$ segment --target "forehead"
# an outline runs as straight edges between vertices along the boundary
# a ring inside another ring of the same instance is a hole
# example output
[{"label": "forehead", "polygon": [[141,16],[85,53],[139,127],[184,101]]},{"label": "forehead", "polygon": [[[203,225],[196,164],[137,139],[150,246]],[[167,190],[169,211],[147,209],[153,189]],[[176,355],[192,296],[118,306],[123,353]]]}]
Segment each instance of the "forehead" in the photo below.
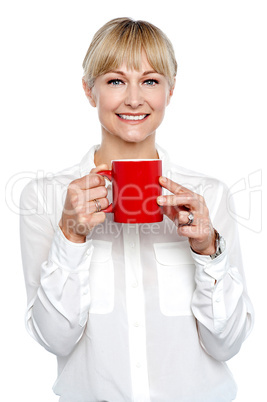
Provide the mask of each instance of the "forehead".
[{"label": "forehead", "polygon": [[157,71],[153,68],[149,62],[145,53],[146,52],[142,52],[140,63],[140,67],[139,69],[132,67],[134,66],[129,66],[126,60],[120,65],[116,68],[111,68],[110,71],[107,71],[106,74],[114,72],[115,73],[124,73],[122,74],[136,73],[140,74],[157,73]]},{"label": "forehead", "polygon": [[146,57],[145,55],[141,60],[140,69],[136,69],[133,67],[129,67],[127,62],[125,60],[118,68],[112,69],[110,70],[112,71],[120,71],[124,73],[135,72],[142,73],[147,72],[156,73],[155,69],[151,66]]}]

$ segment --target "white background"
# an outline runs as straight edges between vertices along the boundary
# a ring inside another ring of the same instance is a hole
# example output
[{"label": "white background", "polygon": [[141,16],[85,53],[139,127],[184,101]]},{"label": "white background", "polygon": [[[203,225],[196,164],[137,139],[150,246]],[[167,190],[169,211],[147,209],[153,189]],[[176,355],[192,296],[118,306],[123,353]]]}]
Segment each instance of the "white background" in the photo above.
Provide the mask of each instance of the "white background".
[{"label": "white background", "polygon": [[0,87],[1,101],[1,279],[0,283],[1,327],[1,355],[2,377],[1,394],[6,401],[51,402],[59,399],[50,391],[56,376],[56,359],[29,337],[24,327],[24,316],[26,301],[19,247],[18,202],[21,189],[28,179],[44,173],[55,172],[78,162],[92,144],[100,141],[100,131],[95,109],[89,106],[81,88],[82,62],[94,32],[111,18],[127,16],[150,21],[161,28],[173,42],[179,66],[175,94],[167,111],[165,122],[158,131],[158,143],[164,146],[178,164],[216,177],[227,183],[235,194],[243,255],[249,293],[255,308],[256,320],[254,330],[239,354],[228,363],[239,386],[238,402],[264,401],[266,394],[266,307],[266,237],[265,204],[266,180],[265,139],[267,131],[266,116],[267,71],[266,48],[267,31],[265,1],[212,0],[168,1],[113,1],[57,0],[10,0],[2,3],[0,11],[1,61]]}]

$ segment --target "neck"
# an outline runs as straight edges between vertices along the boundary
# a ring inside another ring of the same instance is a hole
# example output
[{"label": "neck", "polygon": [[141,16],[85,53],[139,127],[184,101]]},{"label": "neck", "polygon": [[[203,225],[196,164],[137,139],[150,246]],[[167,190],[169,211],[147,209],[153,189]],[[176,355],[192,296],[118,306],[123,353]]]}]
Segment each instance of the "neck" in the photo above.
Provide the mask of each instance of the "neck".
[{"label": "neck", "polygon": [[115,136],[109,136],[109,139],[102,135],[102,141],[100,147],[95,154],[95,162],[96,166],[103,164],[107,164],[110,170],[112,160],[121,159],[158,159],[158,155],[155,144],[155,134],[154,136],[150,136],[141,142],[127,142]]}]

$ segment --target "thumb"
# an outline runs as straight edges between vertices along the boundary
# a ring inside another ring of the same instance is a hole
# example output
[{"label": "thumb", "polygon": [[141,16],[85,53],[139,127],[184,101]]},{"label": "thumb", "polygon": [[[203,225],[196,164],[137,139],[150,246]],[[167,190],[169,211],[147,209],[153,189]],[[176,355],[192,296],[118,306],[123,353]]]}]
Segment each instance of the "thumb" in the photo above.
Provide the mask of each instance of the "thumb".
[{"label": "thumb", "polygon": [[108,165],[106,164],[101,164],[97,166],[90,171],[90,173],[96,173],[102,170],[108,170]]}]

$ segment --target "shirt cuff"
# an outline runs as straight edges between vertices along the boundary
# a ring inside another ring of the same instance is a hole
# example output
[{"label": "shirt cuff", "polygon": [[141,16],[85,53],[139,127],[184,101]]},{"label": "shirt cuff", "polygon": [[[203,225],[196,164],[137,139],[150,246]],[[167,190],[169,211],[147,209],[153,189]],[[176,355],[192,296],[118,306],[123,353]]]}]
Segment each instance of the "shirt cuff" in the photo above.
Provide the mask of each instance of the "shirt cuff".
[{"label": "shirt cuff", "polygon": [[191,253],[196,266],[196,275],[195,277],[196,281],[202,282],[212,280],[214,283],[214,280],[218,281],[224,277],[229,269],[227,249],[221,254],[214,259],[207,255],[200,255],[191,250]]},{"label": "shirt cuff", "polygon": [[75,243],[68,240],[64,235],[59,226],[58,226],[55,232],[54,238],[50,250],[48,260],[52,262],[63,269],[71,271],[79,269],[79,270],[88,269],[88,258],[92,256],[93,248],[92,239],[88,240],[84,243]]}]

